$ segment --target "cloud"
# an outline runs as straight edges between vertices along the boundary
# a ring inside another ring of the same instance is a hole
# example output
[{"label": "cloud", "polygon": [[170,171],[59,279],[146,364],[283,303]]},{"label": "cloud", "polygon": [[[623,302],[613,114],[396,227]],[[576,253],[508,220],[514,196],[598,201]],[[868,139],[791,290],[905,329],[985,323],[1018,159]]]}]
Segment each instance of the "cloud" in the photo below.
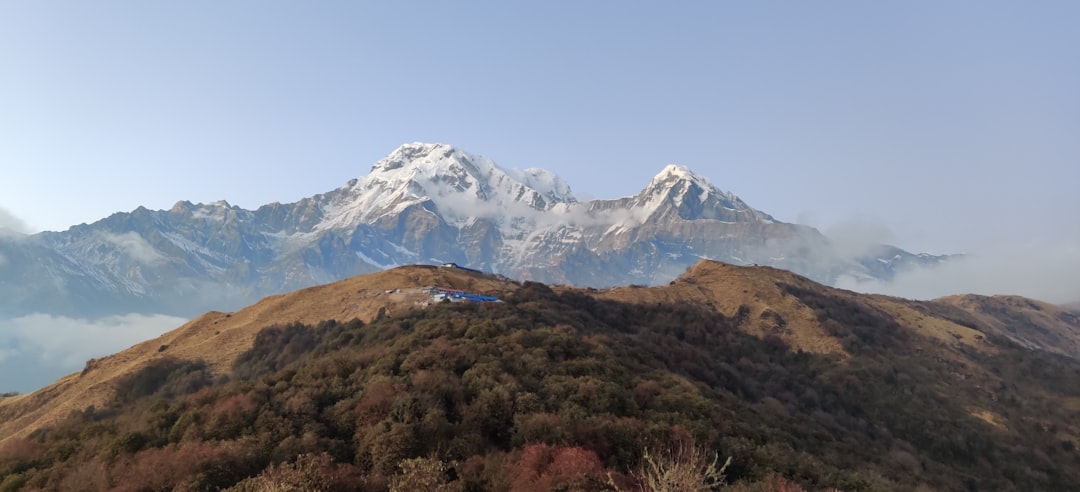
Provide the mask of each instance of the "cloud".
[{"label": "cloud", "polygon": [[30,229],[25,222],[20,219],[5,209],[0,207],[0,235],[13,233],[22,234],[26,234],[30,232]]},{"label": "cloud", "polygon": [[845,221],[828,227],[823,232],[829,239],[836,253],[845,258],[853,258],[872,254],[883,245],[896,244],[896,237],[890,228],[881,222],[862,218]]},{"label": "cloud", "polygon": [[879,293],[915,299],[931,299],[948,295],[970,293],[986,295],[1004,294],[1019,295],[1054,303],[1068,303],[1080,300],[1080,238],[1051,240],[1041,240],[989,245],[968,255],[934,267],[918,268],[900,273],[890,282],[857,282],[849,278],[837,283],[839,287],[858,291]]},{"label": "cloud", "polygon": [[134,232],[128,232],[120,234],[101,232],[99,234],[102,240],[113,244],[139,263],[146,265],[150,265],[164,260],[166,258],[140,235]]},{"label": "cloud", "polygon": [[72,318],[39,313],[0,321],[0,392],[13,390],[30,391],[70,373],[80,370],[88,359],[109,355],[178,327],[187,321],[183,318],[161,315],[123,314],[93,320]]},{"label": "cloud", "polygon": [[562,204],[557,204],[548,211],[537,210],[521,202],[511,202],[481,201],[462,193],[440,191],[432,197],[441,214],[452,220],[485,219],[506,217],[512,222],[529,224],[531,229],[542,229],[553,226],[561,226],[592,227],[617,223],[626,223],[632,226],[642,223],[649,212],[638,209],[632,211],[624,209],[590,210],[588,204],[581,202]]}]

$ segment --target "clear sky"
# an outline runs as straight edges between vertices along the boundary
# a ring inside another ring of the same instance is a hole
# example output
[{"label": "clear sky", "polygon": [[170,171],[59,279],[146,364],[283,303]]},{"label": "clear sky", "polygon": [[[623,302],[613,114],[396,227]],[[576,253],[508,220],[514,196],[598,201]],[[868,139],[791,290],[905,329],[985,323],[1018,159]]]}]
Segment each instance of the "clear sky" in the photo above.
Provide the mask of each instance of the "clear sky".
[{"label": "clear sky", "polygon": [[870,2],[483,2],[105,1],[0,2],[0,221],[29,231],[56,230],[141,206],[164,209],[181,199],[206,202],[222,199],[250,209],[272,201],[288,202],[339,187],[405,141],[445,142],[491,158],[507,168],[544,167],[565,177],[579,197],[612,198],[636,193],[667,163],[682,163],[777,219],[873,235],[911,250],[936,252],[977,251],[988,244],[1052,245],[1080,259],[1080,2],[956,1]]}]

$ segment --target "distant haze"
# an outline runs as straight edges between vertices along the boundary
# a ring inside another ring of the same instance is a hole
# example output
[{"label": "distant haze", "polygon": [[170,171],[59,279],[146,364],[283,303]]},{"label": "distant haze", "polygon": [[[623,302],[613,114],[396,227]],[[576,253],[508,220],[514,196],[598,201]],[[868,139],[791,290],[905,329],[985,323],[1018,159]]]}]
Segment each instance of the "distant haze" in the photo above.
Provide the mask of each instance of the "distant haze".
[{"label": "distant haze", "polygon": [[186,319],[161,315],[150,316],[134,314],[111,316],[96,320],[80,319],[42,314],[35,314],[12,319],[0,319],[0,393],[8,391],[31,391],[47,384],[64,375],[81,370],[89,359],[108,355],[182,325]]},{"label": "distant haze", "polygon": [[[964,254],[939,267],[918,269],[899,274],[890,282],[858,281],[849,277],[838,282],[839,287],[864,292],[880,293],[916,299],[931,299],[948,295],[970,293],[986,295],[1005,294],[1021,295],[1055,303],[1064,304],[1080,300],[1080,233],[1080,227],[1073,228],[1063,225],[1053,230],[1043,232],[1031,230],[1030,224],[1004,224],[995,233],[997,237],[977,237],[978,231],[972,231],[972,249],[947,252]],[[863,218],[845,221],[822,230],[841,251],[851,255],[866,254],[877,244],[900,244],[898,236],[883,223]]]},{"label": "distant haze", "polygon": [[971,293],[987,295],[1004,294],[1020,295],[1059,304],[1065,304],[1080,300],[1080,242],[1048,242],[1034,240],[1026,242],[1018,242],[985,245],[975,252],[952,260],[936,268],[919,269],[899,274],[890,282],[856,282],[852,279],[845,279],[837,283],[839,287],[865,292],[881,293],[915,299],[931,299],[952,294]]}]

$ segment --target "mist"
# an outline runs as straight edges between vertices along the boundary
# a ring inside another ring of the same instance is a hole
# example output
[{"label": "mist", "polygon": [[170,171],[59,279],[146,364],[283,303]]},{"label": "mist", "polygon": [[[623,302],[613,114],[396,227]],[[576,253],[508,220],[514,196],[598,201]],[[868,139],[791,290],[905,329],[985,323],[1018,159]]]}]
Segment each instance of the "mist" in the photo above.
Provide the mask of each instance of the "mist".
[{"label": "mist", "polygon": [[30,233],[30,229],[26,223],[5,209],[0,206],[0,235],[16,233],[14,234],[26,234]]},{"label": "mist", "polygon": [[600,210],[590,210],[588,202],[581,202],[558,204],[549,210],[543,211],[535,209],[521,202],[502,202],[477,200],[465,194],[449,192],[435,192],[437,206],[440,212],[449,217],[463,219],[487,219],[505,216],[515,219],[522,219],[538,230],[557,225],[568,225],[578,227],[593,227],[602,225],[606,226],[615,223],[624,223],[630,226],[639,225],[647,219],[640,210],[633,211],[622,209]]},{"label": "mist", "polygon": [[[858,280],[850,277],[842,278],[837,282],[837,287],[868,293],[877,293],[922,300],[957,294],[1006,295],[1018,295],[1056,304],[1074,303],[1080,300],[1080,237],[1034,237],[1021,240],[990,242],[982,242],[961,256],[956,256],[941,264],[930,267],[919,267],[900,272],[890,281],[874,281]],[[860,236],[829,235],[830,239],[839,242],[848,250],[855,250],[866,241]],[[845,228],[844,232],[852,232],[852,228]]]},{"label": "mist", "polygon": [[890,228],[882,223],[868,219],[852,219],[831,226],[822,231],[830,240],[836,254],[846,258],[856,257],[873,254],[883,245],[891,245],[896,243],[896,236]]},{"label": "mist", "polygon": [[16,318],[0,320],[0,392],[16,391],[29,392],[48,384],[68,374],[79,371],[84,367],[87,360],[115,353],[142,341],[153,338],[185,323],[187,319],[165,315],[122,314],[93,320],[72,318],[38,313]]},{"label": "mist", "polygon": [[104,241],[112,244],[138,262],[147,265],[163,262],[167,259],[152,246],[149,242],[136,232],[132,231],[121,234],[117,234],[101,231],[97,232],[99,238]]}]

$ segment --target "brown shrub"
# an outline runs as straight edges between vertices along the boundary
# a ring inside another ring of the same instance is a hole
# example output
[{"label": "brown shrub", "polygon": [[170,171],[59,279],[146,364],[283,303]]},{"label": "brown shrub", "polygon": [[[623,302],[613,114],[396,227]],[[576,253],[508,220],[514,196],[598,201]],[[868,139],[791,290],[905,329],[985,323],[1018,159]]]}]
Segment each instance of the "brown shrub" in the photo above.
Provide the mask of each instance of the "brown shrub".
[{"label": "brown shrub", "polygon": [[357,423],[361,426],[373,425],[387,417],[392,409],[396,398],[405,391],[401,384],[391,379],[384,378],[375,380],[364,388],[364,392],[356,406],[355,411],[358,418]]},{"label": "brown shrub", "polygon": [[402,461],[399,465],[401,473],[391,478],[389,492],[408,492],[419,491],[442,492],[456,492],[464,489],[462,482],[455,480],[451,481],[449,475],[449,466],[441,460],[430,458],[414,458]]},{"label": "brown shrub", "polygon": [[105,490],[109,488],[109,476],[106,463],[96,459],[75,463],[71,469],[61,471],[62,476],[54,486],[58,490],[77,492],[85,491],[87,492]]},{"label": "brown shrub", "polygon": [[293,463],[282,463],[268,467],[258,476],[246,479],[226,490],[233,492],[296,492],[319,491],[327,492],[342,491],[369,490],[372,485],[357,468],[350,465],[337,463],[326,453],[318,454],[301,454]]},{"label": "brown shrub", "polygon": [[[762,480],[751,483],[742,483],[734,485],[726,489],[732,492],[805,492],[805,489],[797,483],[776,474],[770,474]],[[824,492],[829,492],[835,489],[830,489]]]},{"label": "brown shrub", "polygon": [[44,456],[46,450],[46,446],[35,441],[23,438],[12,438],[0,445],[0,476],[3,476],[23,468],[31,466],[36,461],[40,459]]},{"label": "brown shrub", "polygon": [[595,453],[580,447],[560,447],[543,444],[530,444],[523,448],[514,468],[511,490],[523,492],[559,490],[574,491],[594,491],[604,487],[606,480],[603,466]]},{"label": "brown shrub", "polygon": [[508,490],[512,479],[513,466],[511,466],[513,461],[511,453],[497,452],[472,455],[463,462],[458,470],[461,481],[471,490]]},{"label": "brown shrub", "polygon": [[255,470],[251,470],[251,461],[240,446],[219,446],[201,441],[194,441],[179,446],[172,445],[161,448],[150,448],[120,459],[113,468],[113,480],[119,491],[164,490],[195,488],[213,488],[234,483]]},{"label": "brown shrub", "polygon": [[233,438],[243,432],[245,428],[254,422],[258,406],[254,399],[249,394],[238,394],[223,398],[214,403],[209,413],[207,428],[207,434],[216,439],[224,439]]}]

